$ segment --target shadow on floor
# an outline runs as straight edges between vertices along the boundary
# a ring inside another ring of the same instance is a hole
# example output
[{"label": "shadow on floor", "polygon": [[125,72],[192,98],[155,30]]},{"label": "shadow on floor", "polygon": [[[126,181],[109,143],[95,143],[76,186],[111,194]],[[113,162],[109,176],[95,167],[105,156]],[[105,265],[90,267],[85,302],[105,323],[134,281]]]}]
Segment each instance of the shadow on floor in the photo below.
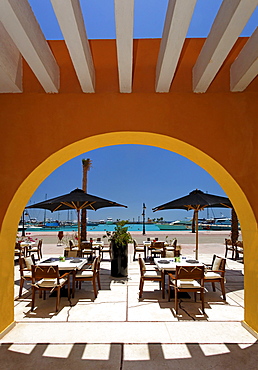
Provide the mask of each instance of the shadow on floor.
[{"label": "shadow on floor", "polygon": [[152,369],[221,369],[225,368],[230,369],[256,369],[258,358],[258,342],[251,345],[241,345],[231,343],[213,344],[200,344],[196,343],[176,344],[148,343],[144,344],[125,344],[121,343],[101,344],[89,344],[85,343],[65,344],[15,344],[9,343],[0,345],[0,361],[2,370],[27,369],[25,370],[35,369],[39,370],[52,369],[60,367],[62,370],[71,369],[92,369],[96,370],[101,369],[123,370]]}]

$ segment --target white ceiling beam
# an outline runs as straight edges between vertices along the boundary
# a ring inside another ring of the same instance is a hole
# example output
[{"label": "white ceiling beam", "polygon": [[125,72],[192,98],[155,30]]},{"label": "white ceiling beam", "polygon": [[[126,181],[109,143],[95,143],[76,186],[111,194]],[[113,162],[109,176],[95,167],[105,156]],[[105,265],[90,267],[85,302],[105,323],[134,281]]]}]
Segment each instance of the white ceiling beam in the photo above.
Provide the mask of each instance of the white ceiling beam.
[{"label": "white ceiling beam", "polygon": [[133,52],[133,32],[134,10],[134,0],[115,0],[115,9],[116,31],[117,56],[118,62],[119,84],[121,94],[122,93],[132,93],[132,74]]},{"label": "white ceiling beam", "polygon": [[71,58],[80,84],[83,92],[88,93],[95,93],[95,73],[92,56],[89,43],[87,36],[79,0],[51,0],[52,5],[59,23],[62,32]]},{"label": "white ceiling beam", "polygon": [[173,79],[178,62],[185,39],[196,3],[197,0],[170,0],[168,6],[163,32],[156,69],[156,92],[169,92],[170,86]]},{"label": "white ceiling beam", "polygon": [[22,59],[21,55],[19,51],[13,42],[11,38],[5,29],[2,23],[0,21],[0,51],[1,49],[0,58],[0,93],[18,93],[22,92]]},{"label": "white ceiling beam", "polygon": [[193,70],[193,91],[197,93],[205,93],[213,80],[244,27],[258,4],[258,0],[224,0],[215,19],[210,32],[203,46]]},{"label": "white ceiling beam", "polygon": [[11,37],[22,55],[29,65],[46,92],[53,93],[58,92],[59,86],[59,69],[51,50],[40,28],[32,10],[27,0],[0,0],[0,20]]},{"label": "white ceiling beam", "polygon": [[252,81],[258,74],[258,26],[254,33],[249,39],[241,51],[237,58],[231,66],[230,71],[230,89],[232,92],[243,91]]}]

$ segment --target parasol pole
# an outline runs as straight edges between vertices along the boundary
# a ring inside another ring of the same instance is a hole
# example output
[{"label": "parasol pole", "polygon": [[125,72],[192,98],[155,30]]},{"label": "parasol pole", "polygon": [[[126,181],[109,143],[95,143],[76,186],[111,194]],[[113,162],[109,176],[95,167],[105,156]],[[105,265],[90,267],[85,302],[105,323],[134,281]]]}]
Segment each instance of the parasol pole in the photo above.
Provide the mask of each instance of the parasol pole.
[{"label": "parasol pole", "polygon": [[77,217],[78,231],[78,247],[80,247],[80,211],[81,210],[77,209]]},{"label": "parasol pole", "polygon": [[196,239],[196,244],[195,255],[195,259],[198,260],[198,210],[196,210],[195,215],[195,223]]}]

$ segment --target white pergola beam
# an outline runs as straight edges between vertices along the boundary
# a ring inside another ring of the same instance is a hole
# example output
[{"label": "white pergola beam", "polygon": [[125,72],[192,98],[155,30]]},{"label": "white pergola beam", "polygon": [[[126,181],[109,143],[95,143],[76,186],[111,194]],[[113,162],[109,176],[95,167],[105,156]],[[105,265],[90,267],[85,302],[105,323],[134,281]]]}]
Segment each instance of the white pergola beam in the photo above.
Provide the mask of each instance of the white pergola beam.
[{"label": "white pergola beam", "polygon": [[169,92],[170,87],[178,62],[185,39],[196,3],[197,0],[170,0],[168,6],[163,32],[156,69],[156,92]]},{"label": "white pergola beam", "polygon": [[79,0],[51,0],[52,5],[59,23],[62,32],[70,55],[81,87],[83,92],[88,93],[95,93],[95,73],[92,56],[89,43],[87,36]]},{"label": "white pergola beam", "polygon": [[243,91],[252,81],[256,77],[258,73],[258,26],[254,33],[249,39],[241,51],[237,58],[231,66],[230,73],[230,89],[232,92]]},{"label": "white pergola beam", "polygon": [[40,28],[32,10],[27,0],[0,0],[0,20],[16,45],[22,55],[29,65],[46,92],[53,93],[57,93],[59,88],[59,69],[51,50]]},{"label": "white pergola beam", "polygon": [[132,93],[132,74],[133,52],[133,31],[134,9],[134,0],[115,0],[115,9],[116,31],[117,56],[118,62],[119,84],[121,94],[122,93]]},{"label": "white pergola beam", "polygon": [[224,0],[221,6],[207,38],[200,53],[196,63],[193,69],[193,91],[197,93],[205,93],[213,80],[244,27],[258,4],[258,0]]},{"label": "white pergola beam", "polygon": [[0,58],[0,93],[18,93],[22,92],[22,59],[21,55],[19,51],[13,42],[11,38],[5,29],[2,23],[0,21],[0,51],[1,49]]}]

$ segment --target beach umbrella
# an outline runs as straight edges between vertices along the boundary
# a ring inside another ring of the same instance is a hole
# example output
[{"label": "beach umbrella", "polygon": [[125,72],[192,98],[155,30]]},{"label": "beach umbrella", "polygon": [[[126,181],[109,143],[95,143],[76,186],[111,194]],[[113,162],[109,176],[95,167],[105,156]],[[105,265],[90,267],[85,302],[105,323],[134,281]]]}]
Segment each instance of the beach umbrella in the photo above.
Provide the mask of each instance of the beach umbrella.
[{"label": "beach umbrella", "polygon": [[98,209],[108,207],[123,207],[127,208],[127,206],[102,198],[86,193],[81,189],[77,188],[69,193],[47,200],[25,207],[28,209],[31,208],[37,208],[49,210],[52,212],[56,211],[74,209],[77,211],[78,223],[78,241],[80,244],[80,211],[83,209],[97,210]]},{"label": "beach umbrella", "polygon": [[162,210],[171,209],[177,209],[194,210],[195,218],[196,242],[195,257],[198,261],[198,212],[204,209],[209,207],[216,208],[222,208],[224,207],[229,208],[233,208],[233,207],[229,199],[226,197],[214,195],[202,192],[201,190],[196,189],[185,196],[174,200],[159,206],[153,208],[154,212]]}]

